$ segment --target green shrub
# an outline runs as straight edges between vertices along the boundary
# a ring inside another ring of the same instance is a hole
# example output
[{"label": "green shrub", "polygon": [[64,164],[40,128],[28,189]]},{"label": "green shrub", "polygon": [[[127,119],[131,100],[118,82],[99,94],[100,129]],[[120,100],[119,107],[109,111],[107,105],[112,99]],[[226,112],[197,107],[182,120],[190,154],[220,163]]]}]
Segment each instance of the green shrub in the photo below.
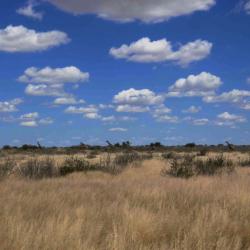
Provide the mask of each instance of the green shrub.
[{"label": "green shrub", "polygon": [[244,159],[242,162],[241,160],[239,164],[241,165],[239,166],[246,167],[250,167],[250,155],[248,159]]},{"label": "green shrub", "polygon": [[162,154],[162,158],[167,160],[172,159],[178,158],[177,157],[176,153],[172,152],[167,152]]},{"label": "green shrub", "polygon": [[179,159],[174,158],[171,164],[170,169],[164,170],[163,169],[163,174],[172,175],[170,176],[185,178],[189,178],[195,176],[201,175],[205,175],[210,176],[223,173],[230,173],[234,171],[234,165],[232,161],[224,158],[223,155],[213,158],[209,158],[205,160],[195,159],[195,157],[191,155],[187,155],[183,157],[185,158]]},{"label": "green shrub", "polygon": [[207,148],[202,148],[198,154],[198,156],[206,156],[208,152]]},{"label": "green shrub", "polygon": [[75,157],[70,157],[66,159],[65,160],[59,170],[60,171],[60,175],[64,176],[70,174],[74,172],[84,172],[88,171],[92,169],[94,169],[94,167],[91,167],[90,163],[87,161],[81,158]]},{"label": "green shrub", "polygon": [[234,169],[234,165],[232,161],[227,159],[221,155],[214,158],[209,158],[203,161],[204,160],[197,160],[195,161],[196,169],[198,175],[213,175],[224,172],[229,173],[231,173]]},{"label": "green shrub", "polygon": [[3,159],[0,164],[0,179],[1,179],[11,174],[13,170],[16,165],[16,163],[13,159],[9,158],[5,158],[7,159]]},{"label": "green shrub", "polygon": [[96,158],[98,153],[95,151],[89,151],[91,152],[87,154],[87,159],[95,159]]},{"label": "green shrub", "polygon": [[116,154],[114,158],[109,154],[108,154],[100,159],[100,162],[97,168],[98,170],[106,172],[115,175],[120,173],[128,166],[132,164],[134,166],[139,166],[139,165],[143,160],[148,159],[153,156],[149,154],[141,155],[135,152],[129,152],[127,153]]},{"label": "green shrub", "polygon": [[21,164],[18,170],[20,176],[30,179],[39,179],[50,178],[54,177],[58,175],[54,160],[50,158],[42,159],[32,158]]}]

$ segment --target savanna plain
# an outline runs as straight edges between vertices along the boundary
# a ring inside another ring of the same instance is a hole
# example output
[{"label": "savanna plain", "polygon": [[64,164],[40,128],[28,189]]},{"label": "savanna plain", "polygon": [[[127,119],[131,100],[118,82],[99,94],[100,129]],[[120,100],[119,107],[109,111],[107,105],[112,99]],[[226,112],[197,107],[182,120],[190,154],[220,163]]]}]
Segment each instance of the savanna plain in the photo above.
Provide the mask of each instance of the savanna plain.
[{"label": "savanna plain", "polygon": [[237,250],[250,249],[250,152],[208,152],[204,151],[180,152],[139,152],[133,151],[125,152],[92,152],[76,153],[72,155],[60,154],[14,153],[1,151],[0,158],[0,250],[31,250],[35,249],[62,250],[66,249],[107,250],[185,250],[211,250]]}]

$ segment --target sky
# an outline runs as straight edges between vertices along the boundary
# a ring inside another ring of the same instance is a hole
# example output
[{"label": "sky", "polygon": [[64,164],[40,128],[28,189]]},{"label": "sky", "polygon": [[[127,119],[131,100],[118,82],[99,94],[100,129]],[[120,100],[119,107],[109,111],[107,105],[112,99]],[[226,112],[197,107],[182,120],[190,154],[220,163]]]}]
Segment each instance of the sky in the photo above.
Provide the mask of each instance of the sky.
[{"label": "sky", "polygon": [[107,139],[112,142],[131,141],[134,145],[145,144],[158,141],[166,145],[176,145],[192,142],[203,144],[215,144],[224,143],[226,139],[235,144],[249,144],[250,136],[250,1],[234,0],[104,0],[40,0],[35,1],[17,0],[8,1],[4,0],[0,2],[0,66],[0,145],[11,145],[34,144],[38,141],[45,146],[62,146],[75,145],[81,142],[88,144],[103,145]]}]

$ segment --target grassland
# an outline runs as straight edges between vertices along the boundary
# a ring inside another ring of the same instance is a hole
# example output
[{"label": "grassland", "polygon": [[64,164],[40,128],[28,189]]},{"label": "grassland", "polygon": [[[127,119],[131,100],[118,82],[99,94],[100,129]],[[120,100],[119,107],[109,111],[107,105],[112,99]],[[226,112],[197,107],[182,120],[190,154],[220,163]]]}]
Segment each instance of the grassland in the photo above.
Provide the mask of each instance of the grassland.
[{"label": "grassland", "polygon": [[[99,169],[95,171],[81,171],[62,176],[54,176],[50,178],[33,179],[18,175],[18,168],[32,157],[44,159],[48,156],[34,156],[18,154],[11,156],[7,154],[1,156],[1,162],[12,157],[16,164],[10,173],[0,180],[0,248],[4,250],[35,249],[62,250],[67,249],[106,250],[145,250],[154,249],[171,250],[198,249],[203,250],[220,249],[231,250],[250,249],[250,169],[247,164],[249,155],[245,153],[225,153],[224,157],[234,163],[235,169],[231,173],[223,172],[211,176],[199,175],[188,178],[177,178],[165,173],[170,169],[174,156],[162,158],[160,153],[155,152],[152,159],[142,159],[136,164],[130,163],[121,171],[115,174]],[[54,155],[53,159],[57,168],[62,164],[67,156],[63,155]],[[101,155],[89,158],[79,155],[93,164],[100,162]],[[205,156],[197,156],[202,159],[217,157],[217,153],[211,153]],[[184,153],[178,153],[175,157],[184,158]]]}]

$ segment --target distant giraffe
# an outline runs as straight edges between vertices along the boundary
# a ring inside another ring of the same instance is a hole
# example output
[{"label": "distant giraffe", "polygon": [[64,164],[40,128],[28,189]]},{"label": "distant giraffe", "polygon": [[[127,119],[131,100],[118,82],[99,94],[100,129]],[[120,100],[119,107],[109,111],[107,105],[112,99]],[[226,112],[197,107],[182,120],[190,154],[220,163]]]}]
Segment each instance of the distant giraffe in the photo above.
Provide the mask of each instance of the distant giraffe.
[{"label": "distant giraffe", "polygon": [[37,145],[39,149],[42,149],[43,148],[38,140]]},{"label": "distant giraffe", "polygon": [[235,149],[234,145],[228,142],[228,141],[224,142],[227,144],[228,148],[230,151],[234,151]]},{"label": "distant giraffe", "polygon": [[107,140],[106,143],[107,143],[109,148],[114,148],[114,145],[111,143],[109,143],[111,142]]}]

